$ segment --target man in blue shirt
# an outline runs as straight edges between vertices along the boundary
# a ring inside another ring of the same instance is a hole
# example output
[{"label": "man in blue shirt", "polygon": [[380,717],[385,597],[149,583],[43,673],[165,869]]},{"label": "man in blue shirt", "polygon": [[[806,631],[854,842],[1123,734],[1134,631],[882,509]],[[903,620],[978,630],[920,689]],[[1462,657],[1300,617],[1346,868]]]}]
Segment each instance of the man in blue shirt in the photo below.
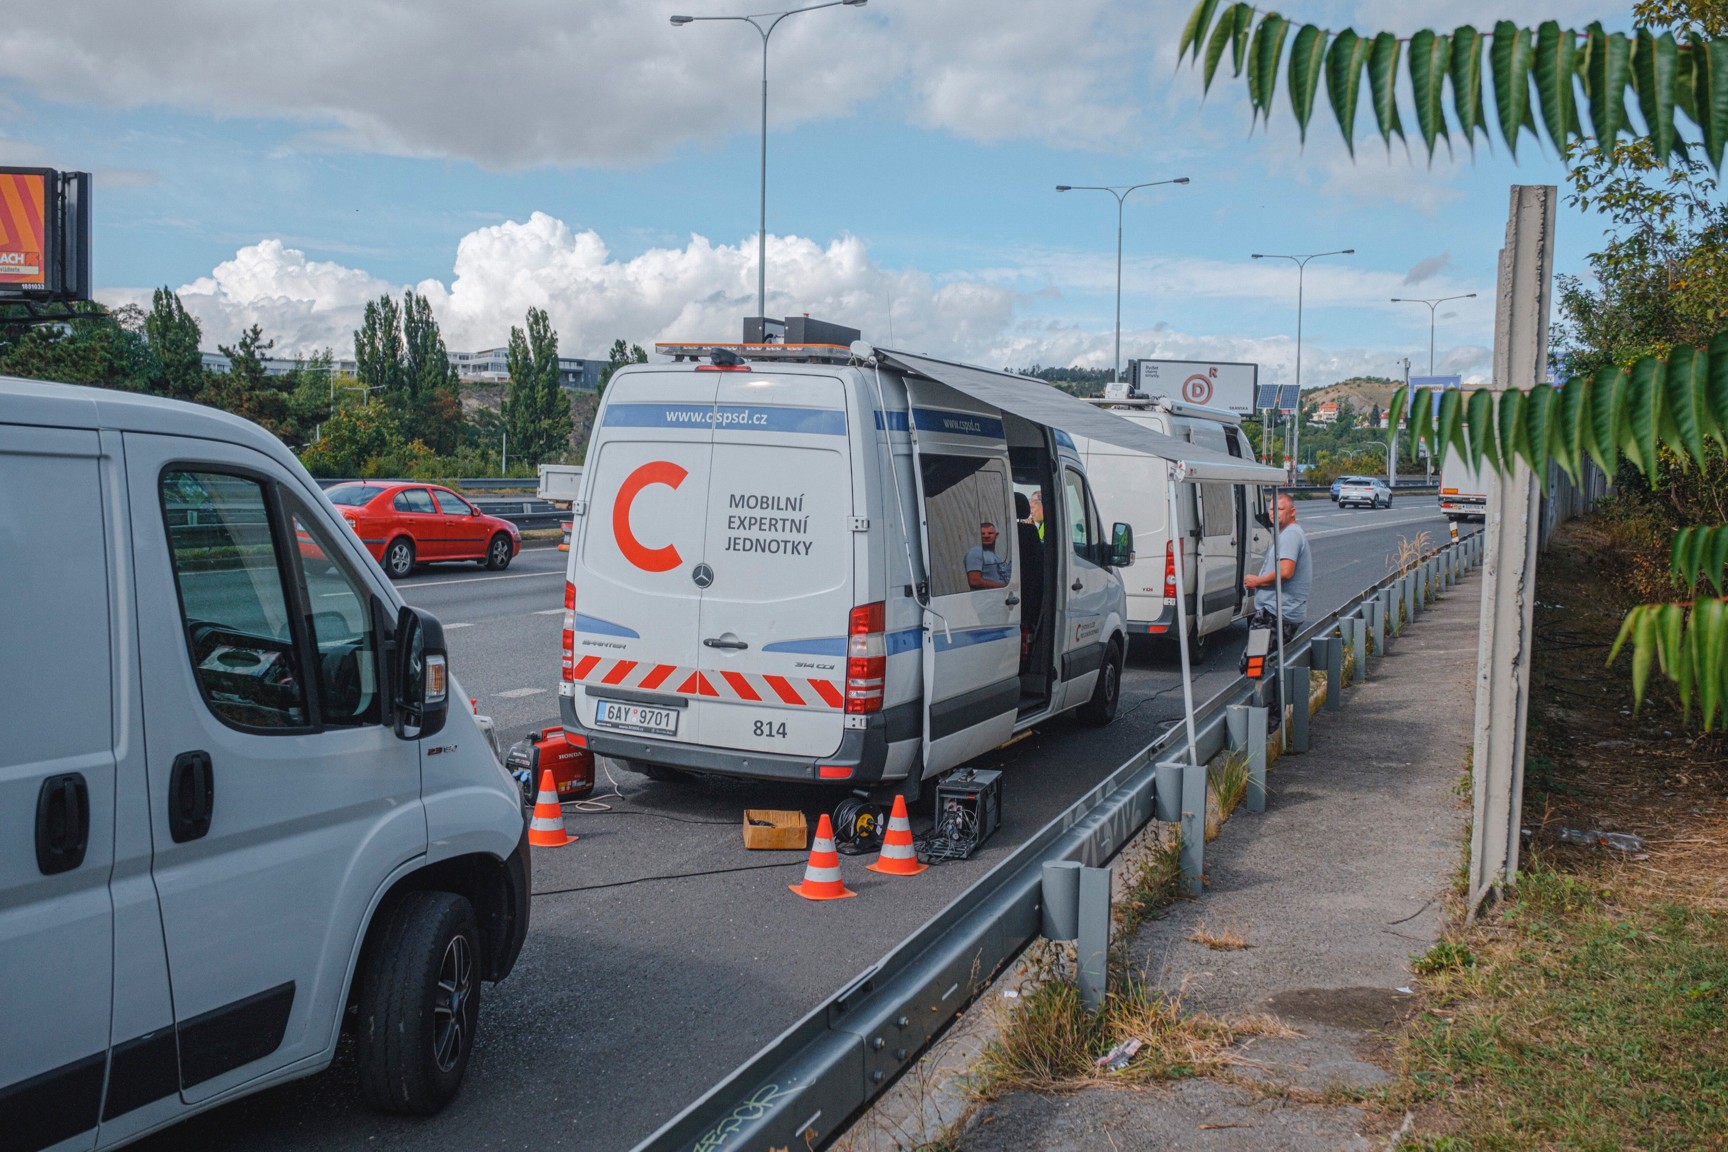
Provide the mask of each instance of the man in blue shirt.
[{"label": "man in blue shirt", "polygon": [[970,548],[964,558],[969,590],[976,590],[1007,587],[1011,579],[1011,562],[997,553],[995,547],[999,533],[992,522],[983,522],[980,526],[981,544]]},{"label": "man in blue shirt", "polygon": [[1294,635],[1298,626],[1305,622],[1312,577],[1310,548],[1304,531],[1296,522],[1295,502],[1290,495],[1280,495],[1277,502],[1279,534],[1277,551],[1280,571],[1275,579],[1273,568],[1273,549],[1268,549],[1260,574],[1244,577],[1245,588],[1255,591],[1256,616],[1274,617],[1277,613],[1278,581],[1282,581],[1283,614],[1286,641]]}]

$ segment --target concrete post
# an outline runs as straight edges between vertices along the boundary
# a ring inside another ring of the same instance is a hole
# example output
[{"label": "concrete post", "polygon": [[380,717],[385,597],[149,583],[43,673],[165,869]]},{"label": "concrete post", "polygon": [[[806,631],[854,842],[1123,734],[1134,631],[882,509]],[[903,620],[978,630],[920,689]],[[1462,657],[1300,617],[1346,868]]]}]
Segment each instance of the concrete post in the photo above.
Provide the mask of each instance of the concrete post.
[{"label": "concrete post", "polygon": [[[1521,458],[1503,476],[1488,475],[1484,552],[1486,571],[1481,604],[1473,766],[1473,805],[1468,907],[1473,915],[1485,899],[1517,875],[1537,556],[1541,519],[1540,498],[1535,476]],[[1532,389],[1546,378],[1557,189],[1551,186],[1512,186],[1505,245],[1500,254],[1492,379],[1509,388]]]},{"label": "concrete post", "polygon": [[1108,982],[1108,962],[1111,921],[1111,869],[1086,867],[1080,871],[1077,954],[1078,980],[1082,1002],[1089,1011],[1095,1013],[1102,1009]]}]

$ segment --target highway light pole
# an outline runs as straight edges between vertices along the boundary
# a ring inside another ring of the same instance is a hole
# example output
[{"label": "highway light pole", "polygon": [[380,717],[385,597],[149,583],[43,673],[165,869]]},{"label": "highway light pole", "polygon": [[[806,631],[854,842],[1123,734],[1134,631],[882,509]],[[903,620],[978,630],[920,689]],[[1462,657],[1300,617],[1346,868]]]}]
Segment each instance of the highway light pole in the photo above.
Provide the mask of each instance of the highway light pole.
[{"label": "highway light pole", "polygon": [[768,47],[771,34],[781,21],[790,15],[838,6],[863,7],[868,0],[829,0],[829,2],[784,11],[740,16],[701,16],[675,15],[670,18],[672,26],[682,26],[696,22],[734,21],[748,23],[758,31],[762,41],[762,78],[758,252],[758,315],[766,322],[765,285],[765,260],[768,80]]},{"label": "highway light pole", "polygon": [[1430,309],[1430,341],[1429,376],[1434,375],[1435,331],[1435,314],[1438,305],[1442,303],[1477,297],[1475,292],[1435,299],[1415,298],[1391,298],[1390,302],[1418,303],[1427,305]]},{"label": "highway light pole", "polygon": [[1292,429],[1290,456],[1299,472],[1300,466],[1299,449],[1301,417],[1301,360],[1302,326],[1305,266],[1310,260],[1326,256],[1339,255],[1354,255],[1354,248],[1311,254],[1280,254],[1252,253],[1251,258],[1255,260],[1268,259],[1291,259],[1299,268],[1297,335],[1295,377],[1297,392]]},{"label": "highway light pole", "polygon": [[1128,195],[1137,189],[1168,184],[1185,185],[1190,182],[1189,178],[1184,177],[1129,186],[1081,186],[1057,185],[1055,191],[1088,190],[1105,191],[1114,196],[1118,204],[1118,220],[1116,262],[1115,338],[1112,371],[1113,380],[1120,381],[1121,285],[1122,281],[1123,225],[1123,206]]}]

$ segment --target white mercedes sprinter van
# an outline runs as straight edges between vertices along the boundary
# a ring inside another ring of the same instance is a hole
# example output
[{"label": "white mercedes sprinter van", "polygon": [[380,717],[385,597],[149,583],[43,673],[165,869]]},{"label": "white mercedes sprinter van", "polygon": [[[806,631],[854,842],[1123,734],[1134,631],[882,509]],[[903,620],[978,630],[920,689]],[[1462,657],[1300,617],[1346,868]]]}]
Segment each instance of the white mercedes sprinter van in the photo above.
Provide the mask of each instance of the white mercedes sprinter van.
[{"label": "white mercedes sprinter van", "polygon": [[[660,345],[672,362],[623,368],[611,379],[595,424],[574,514],[563,633],[562,716],[571,739],[662,779],[679,770],[788,781],[916,784],[1003,743],[1018,731],[1067,710],[1100,725],[1115,714],[1126,645],[1123,588],[1117,573],[1133,553],[1126,524],[1107,530],[1070,434],[1014,409],[1053,391],[1041,382],[882,350],[805,345],[747,346],[739,353],[706,345]],[[1034,496],[1047,514],[1033,521]]]},{"label": "white mercedes sprinter van", "polygon": [[0,969],[7,989],[0,1035],[0,1145],[16,1151],[110,1148],[234,1098],[328,1066],[348,1018],[366,1097],[387,1110],[429,1114],[456,1093],[474,1045],[480,985],[509,973],[527,932],[530,881],[521,798],[468,711],[448,670],[439,623],[408,607],[292,455],[261,427],[209,408],[121,392],[0,378]]},{"label": "white mercedes sprinter van", "polygon": [[[1180,484],[1178,496],[1180,523],[1170,531],[1169,461],[1102,440],[1075,438],[1105,518],[1129,523],[1139,552],[1134,564],[1122,572],[1127,594],[1129,634],[1176,638],[1178,551],[1191,648],[1202,649],[1208,636],[1253,613],[1253,600],[1242,591],[1242,576],[1257,569],[1272,541],[1265,523],[1265,490],[1219,481]],[[1094,401],[1102,410],[1168,437],[1252,463],[1255,455],[1234,411],[1157,398]]]}]

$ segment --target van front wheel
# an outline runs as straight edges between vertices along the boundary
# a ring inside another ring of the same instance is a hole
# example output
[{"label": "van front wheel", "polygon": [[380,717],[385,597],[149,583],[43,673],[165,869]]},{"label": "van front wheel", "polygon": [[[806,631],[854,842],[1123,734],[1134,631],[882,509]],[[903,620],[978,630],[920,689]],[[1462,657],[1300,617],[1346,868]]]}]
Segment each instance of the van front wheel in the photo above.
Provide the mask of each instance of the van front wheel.
[{"label": "van front wheel", "polygon": [[480,997],[479,938],[474,910],[466,898],[447,892],[409,892],[398,901],[372,933],[372,943],[363,962],[358,997],[357,1058],[363,1092],[369,1104],[384,1112],[431,1116],[456,1096],[474,1045]]},{"label": "van front wheel", "polygon": [[1076,715],[1082,722],[1091,726],[1100,727],[1109,724],[1116,714],[1120,696],[1123,655],[1120,640],[1112,639],[1106,652],[1104,662],[1099,671],[1092,697],[1076,711]]}]

